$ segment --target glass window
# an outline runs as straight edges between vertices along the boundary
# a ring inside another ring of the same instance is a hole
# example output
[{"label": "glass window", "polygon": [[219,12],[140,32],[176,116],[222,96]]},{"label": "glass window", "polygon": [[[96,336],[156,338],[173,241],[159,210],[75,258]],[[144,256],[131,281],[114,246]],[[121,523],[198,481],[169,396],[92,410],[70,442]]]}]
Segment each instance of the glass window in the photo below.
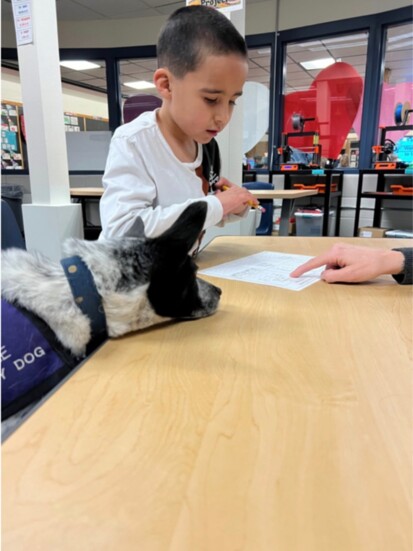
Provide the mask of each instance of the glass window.
[{"label": "glass window", "polygon": [[19,71],[17,61],[7,60],[3,60],[2,73],[1,121],[1,163],[2,169],[9,170],[21,170],[27,168],[27,155],[25,141],[22,100]]},{"label": "glass window", "polygon": [[364,82],[368,35],[367,31],[327,38],[288,44],[286,50],[286,66],[284,86],[283,141],[280,145],[279,154],[280,162],[294,162],[306,165],[333,167],[357,167]]},{"label": "glass window", "polygon": [[106,83],[106,62],[101,60],[80,60],[73,61],[64,59],[60,63],[62,84],[65,130],[67,134],[66,141],[69,171],[102,171],[105,165],[110,141],[112,134],[109,129],[107,88]]},{"label": "glass window", "polygon": [[104,61],[82,61],[70,61],[63,60],[61,64],[61,69],[65,131],[70,132],[95,131],[109,131],[108,112],[108,105],[106,85],[106,65]]},{"label": "glass window", "polygon": [[378,137],[378,147],[375,151],[375,160],[388,161],[394,161],[409,165],[413,164],[413,132],[409,126],[413,125],[413,113],[409,111],[413,108],[413,66],[412,62],[413,50],[413,23],[388,28],[386,43],[379,123],[380,129]]},{"label": "glass window", "polygon": [[243,153],[244,157],[243,164],[244,168],[253,170],[262,168],[264,169],[268,168],[268,147],[269,107],[270,80],[271,70],[271,47],[260,47],[258,48],[248,48],[248,55],[249,71],[243,94],[244,116],[243,143]]},{"label": "glass window", "polygon": [[[84,145],[88,140],[95,149],[93,155],[99,156],[98,169],[102,167],[107,154],[107,144],[110,137],[108,115],[108,104],[106,88],[106,67],[104,61],[93,61],[91,65],[79,67],[75,65],[61,66],[63,110],[62,115],[66,132],[82,134],[74,134],[67,138],[69,162],[69,169],[74,170],[82,169],[89,170],[97,168],[91,164],[92,155],[87,159],[87,152]],[[2,168],[7,170],[28,169],[28,161],[25,126],[18,61],[2,60]],[[103,136],[100,141],[95,133],[95,140],[83,134],[88,131],[100,132]],[[77,163],[73,164],[72,158],[79,159],[78,151],[84,153],[85,160],[81,166]],[[76,153],[71,155],[72,150]]]},{"label": "glass window", "polygon": [[161,100],[153,83],[153,75],[157,67],[157,62],[156,58],[147,58],[141,59],[137,58],[135,59],[127,59],[120,61],[119,70],[121,84],[122,104],[122,123],[131,121],[143,112],[155,109],[160,106]]}]

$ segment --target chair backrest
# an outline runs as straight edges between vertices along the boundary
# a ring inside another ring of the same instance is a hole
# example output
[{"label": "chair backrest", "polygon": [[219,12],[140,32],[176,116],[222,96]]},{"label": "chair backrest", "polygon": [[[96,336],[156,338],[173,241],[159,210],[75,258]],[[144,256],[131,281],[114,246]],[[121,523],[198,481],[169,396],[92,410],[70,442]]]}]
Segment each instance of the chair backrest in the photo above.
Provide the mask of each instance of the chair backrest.
[{"label": "chair backrest", "polygon": [[144,112],[148,111],[152,111],[162,105],[162,100],[158,96],[146,94],[132,96],[126,99],[123,106],[123,118],[124,124],[131,121]]},{"label": "chair backrest", "polygon": [[14,214],[9,204],[3,199],[1,201],[1,248],[5,249],[13,247],[25,249],[26,248],[24,239]]},{"label": "chair backrest", "polygon": [[[261,215],[261,220],[259,225],[256,231],[256,235],[272,235],[273,227],[273,211],[274,213],[273,200],[271,199],[259,199],[259,204],[266,210]],[[260,182],[246,182],[242,184],[246,189],[255,190],[269,190],[274,189],[274,185],[270,183]]]}]

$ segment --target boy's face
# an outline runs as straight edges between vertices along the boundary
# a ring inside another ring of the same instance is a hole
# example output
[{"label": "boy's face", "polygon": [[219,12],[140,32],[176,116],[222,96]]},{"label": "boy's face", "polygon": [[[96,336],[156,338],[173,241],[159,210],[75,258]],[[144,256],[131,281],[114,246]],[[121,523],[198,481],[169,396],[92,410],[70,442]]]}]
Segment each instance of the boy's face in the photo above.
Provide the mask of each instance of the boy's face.
[{"label": "boy's face", "polygon": [[164,105],[167,110],[169,122],[172,126],[170,130],[182,133],[182,138],[190,138],[201,144],[206,144],[221,131],[225,128],[231,118],[236,101],[242,94],[242,90],[248,73],[248,65],[246,60],[240,56],[234,54],[218,56],[207,55],[196,71],[188,73],[180,79],[169,73],[169,95]]}]

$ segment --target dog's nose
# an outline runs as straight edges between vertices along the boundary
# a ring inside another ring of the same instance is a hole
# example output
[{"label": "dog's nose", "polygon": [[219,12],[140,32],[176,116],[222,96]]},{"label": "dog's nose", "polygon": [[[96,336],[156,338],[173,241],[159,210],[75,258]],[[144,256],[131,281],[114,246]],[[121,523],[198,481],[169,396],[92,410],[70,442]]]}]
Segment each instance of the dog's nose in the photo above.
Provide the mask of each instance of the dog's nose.
[{"label": "dog's nose", "polygon": [[216,291],[219,296],[222,294],[222,290],[218,287],[214,286],[215,291]]}]

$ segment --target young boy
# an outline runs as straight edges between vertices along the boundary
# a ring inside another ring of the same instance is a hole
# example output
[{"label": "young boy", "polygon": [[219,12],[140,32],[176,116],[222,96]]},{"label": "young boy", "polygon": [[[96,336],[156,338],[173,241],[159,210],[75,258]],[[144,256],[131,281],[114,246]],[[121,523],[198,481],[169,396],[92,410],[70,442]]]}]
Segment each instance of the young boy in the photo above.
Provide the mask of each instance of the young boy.
[{"label": "young boy", "polygon": [[204,228],[245,216],[249,210],[248,203],[258,203],[247,190],[220,177],[219,148],[214,138],[229,123],[237,98],[241,96],[248,70],[246,42],[228,19],[215,9],[201,6],[180,8],[170,16],[160,33],[157,47],[158,67],[154,75],[154,83],[162,100],[162,106],[157,110],[145,113],[117,129],[112,139],[103,180],[104,193],[100,205],[103,238],[128,234],[133,236],[134,224],[137,217],[142,219],[147,237],[155,237],[171,226],[188,204],[204,199],[209,207]]}]

